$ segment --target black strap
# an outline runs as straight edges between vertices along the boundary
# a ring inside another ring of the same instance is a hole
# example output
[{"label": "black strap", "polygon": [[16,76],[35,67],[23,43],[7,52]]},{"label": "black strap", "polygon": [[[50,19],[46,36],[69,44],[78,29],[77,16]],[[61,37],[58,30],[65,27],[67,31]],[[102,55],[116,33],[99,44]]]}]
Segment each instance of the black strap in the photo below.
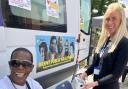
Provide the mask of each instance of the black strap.
[{"label": "black strap", "polygon": [[[11,78],[10,77],[9,75],[8,77],[11,81],[11,82],[15,89],[15,85],[14,87],[13,82]],[[31,89],[27,81],[26,82],[27,88],[30,89]]]},{"label": "black strap", "polygon": [[[110,42],[111,42],[110,37],[109,37],[104,44],[103,47],[101,48],[100,53],[99,52],[100,60],[99,60],[99,64],[101,66],[103,62],[103,57],[107,54],[110,46]],[[102,55],[100,56],[100,54]],[[101,53],[102,53],[102,54]]]},{"label": "black strap", "polygon": [[26,82],[27,88],[30,89],[31,89],[27,81]]}]

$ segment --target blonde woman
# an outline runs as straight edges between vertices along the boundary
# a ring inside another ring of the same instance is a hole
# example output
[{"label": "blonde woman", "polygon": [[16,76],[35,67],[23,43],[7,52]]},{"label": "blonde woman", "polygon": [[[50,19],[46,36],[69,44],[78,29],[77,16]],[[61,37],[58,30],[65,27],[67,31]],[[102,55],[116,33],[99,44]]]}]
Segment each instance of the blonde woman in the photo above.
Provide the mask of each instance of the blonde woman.
[{"label": "blonde woman", "polygon": [[126,19],[124,10],[121,4],[117,3],[113,3],[109,5],[105,13],[102,26],[102,30],[101,35],[98,42],[95,52],[94,59],[92,65],[83,73],[79,76],[83,79],[89,75],[92,74],[94,74],[94,82],[87,83],[81,88],[84,89],[91,89],[89,88],[98,89],[120,89],[118,81],[120,77],[127,62],[128,58],[128,37],[127,39],[128,33],[126,27]]}]

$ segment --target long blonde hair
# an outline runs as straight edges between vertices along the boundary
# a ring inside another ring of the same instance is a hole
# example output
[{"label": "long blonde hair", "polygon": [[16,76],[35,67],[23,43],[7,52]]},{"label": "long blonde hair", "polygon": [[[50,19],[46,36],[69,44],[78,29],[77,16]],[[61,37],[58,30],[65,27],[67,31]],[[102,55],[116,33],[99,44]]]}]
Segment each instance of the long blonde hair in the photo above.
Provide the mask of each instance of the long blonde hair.
[{"label": "long blonde hair", "polygon": [[[112,39],[112,43],[108,51],[109,52],[113,52],[114,50],[117,46],[119,42],[122,38],[124,35],[125,37],[128,36],[128,33],[126,25],[126,18],[124,9],[120,3],[113,3],[109,5],[107,10],[111,8],[114,8],[112,9],[118,11],[121,15],[121,22],[119,28],[118,28],[116,33],[115,34]],[[95,52],[98,53],[106,40],[109,36],[109,34],[106,29],[105,26],[105,18],[103,18],[103,21],[101,34],[96,48]],[[107,11],[106,12],[107,14]]]}]

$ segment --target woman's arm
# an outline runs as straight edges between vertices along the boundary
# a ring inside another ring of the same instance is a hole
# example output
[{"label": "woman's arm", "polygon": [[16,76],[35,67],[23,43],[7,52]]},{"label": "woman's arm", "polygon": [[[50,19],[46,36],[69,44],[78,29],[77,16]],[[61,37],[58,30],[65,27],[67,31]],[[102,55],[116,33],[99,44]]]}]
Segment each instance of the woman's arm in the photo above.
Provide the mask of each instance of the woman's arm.
[{"label": "woman's arm", "polygon": [[98,81],[98,84],[101,85],[110,83],[114,81],[118,81],[118,80],[121,75],[126,64],[128,60],[128,42],[126,38],[125,40],[124,40],[120,43],[119,44],[117,47],[115,56],[116,56],[114,60],[115,61],[113,65],[113,69],[112,73],[111,73],[108,75],[102,78]]}]

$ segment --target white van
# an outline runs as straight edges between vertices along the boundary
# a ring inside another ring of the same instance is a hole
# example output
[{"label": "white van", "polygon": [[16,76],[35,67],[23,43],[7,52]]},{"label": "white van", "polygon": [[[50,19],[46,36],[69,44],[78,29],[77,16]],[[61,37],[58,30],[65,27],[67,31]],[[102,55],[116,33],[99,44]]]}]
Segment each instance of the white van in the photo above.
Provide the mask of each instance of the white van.
[{"label": "white van", "polygon": [[[9,62],[11,53],[15,48],[22,47],[29,49],[32,53],[34,57],[34,64],[35,66],[31,75],[32,77],[38,81],[42,85],[44,89],[52,86],[60,82],[75,73],[76,69],[76,61],[79,61],[78,62],[87,58],[89,54],[90,38],[90,33],[89,26],[90,28],[91,10],[91,0],[0,0],[0,69],[1,73],[0,74],[0,78],[10,73],[8,63]],[[51,41],[54,37],[56,39],[56,43],[55,48],[51,48]],[[54,50],[56,56],[52,57],[49,56],[52,50]],[[43,46],[46,49],[45,53],[41,53],[42,51],[41,47]],[[59,45],[59,40],[61,39],[63,44]],[[62,56],[60,56],[60,53],[59,48],[61,48]],[[47,57],[43,57],[45,56],[46,53]]]}]

